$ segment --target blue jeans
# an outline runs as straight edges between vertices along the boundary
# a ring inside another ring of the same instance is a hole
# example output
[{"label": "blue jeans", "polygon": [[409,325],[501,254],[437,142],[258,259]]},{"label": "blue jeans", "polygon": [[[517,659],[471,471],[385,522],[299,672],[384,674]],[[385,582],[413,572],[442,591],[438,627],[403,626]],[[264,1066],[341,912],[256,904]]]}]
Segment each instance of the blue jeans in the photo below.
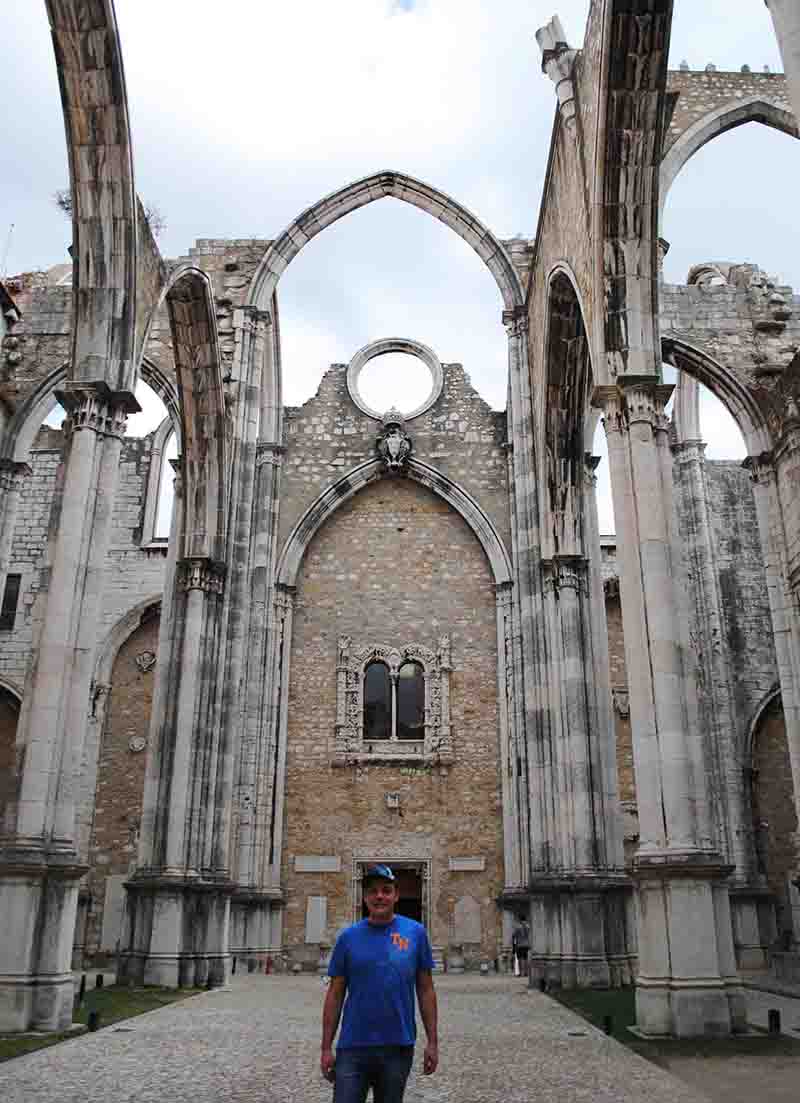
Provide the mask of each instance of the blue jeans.
[{"label": "blue jeans", "polygon": [[340,1050],[336,1052],[334,1103],[365,1103],[369,1086],[373,1087],[373,1103],[402,1103],[405,1087],[413,1062],[413,1047],[399,1046],[375,1046]]}]

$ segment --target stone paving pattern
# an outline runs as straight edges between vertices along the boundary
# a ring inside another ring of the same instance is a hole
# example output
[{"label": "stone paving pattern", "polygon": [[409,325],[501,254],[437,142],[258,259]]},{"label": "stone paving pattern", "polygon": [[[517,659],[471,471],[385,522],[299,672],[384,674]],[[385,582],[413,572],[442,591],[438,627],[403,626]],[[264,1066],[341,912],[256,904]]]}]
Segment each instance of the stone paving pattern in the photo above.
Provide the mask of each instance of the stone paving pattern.
[{"label": "stone paving pattern", "polygon": [[[333,1091],[318,1073],[319,1037],[324,986],[319,976],[234,978],[230,989],[211,992],[12,1061],[0,1067],[0,1098],[5,1103],[56,1103],[65,1100],[166,1103],[330,1103]],[[706,1098],[612,1040],[545,995],[528,989],[522,981],[505,977],[437,977],[442,1038],[440,1068],[432,1078],[418,1076],[422,1045],[406,1094],[406,1103],[597,1103],[701,1103]]]}]

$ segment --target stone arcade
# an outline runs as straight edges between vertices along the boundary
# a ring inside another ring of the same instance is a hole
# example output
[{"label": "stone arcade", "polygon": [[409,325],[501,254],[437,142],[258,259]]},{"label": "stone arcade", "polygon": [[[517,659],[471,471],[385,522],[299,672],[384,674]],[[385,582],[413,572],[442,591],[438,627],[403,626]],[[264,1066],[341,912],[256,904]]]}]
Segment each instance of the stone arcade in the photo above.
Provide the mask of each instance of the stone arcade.
[{"label": "stone arcade", "polygon": [[[682,165],[712,137],[753,119],[797,137],[800,21],[796,4],[771,0],[789,75],[666,71],[673,5],[667,0],[593,0],[582,51],[570,49],[557,18],[538,33],[544,71],[557,87],[552,148],[536,239],[502,241],[448,195],[394,170],[351,183],[304,212],[275,240],[200,241],[177,265],[162,260],[136,195],[120,44],[111,0],[47,0],[65,115],[74,203],[72,280],[19,277],[2,290],[0,485],[0,806],[0,1030],[62,1029],[72,1017],[71,955],[114,954],[124,977],[170,985],[223,983],[235,956],[316,969],[339,928],[360,914],[360,872],[377,857],[395,863],[405,909],[428,924],[438,960],[456,969],[507,959],[513,915],[530,916],[532,974],[566,986],[636,983],[639,1028],[656,1034],[726,1034],[743,1026],[739,969],[799,966],[797,801],[800,796],[800,358],[800,299],[752,265],[698,264],[685,288],[662,283],[659,212]],[[386,337],[331,368],[303,408],[283,408],[277,295],[280,276],[307,241],[349,212],[387,196],[414,205],[460,234],[492,272],[508,343],[509,409],[490,411],[458,363],[444,363],[410,334]],[[414,411],[371,410],[358,391],[362,366],[387,350],[414,352],[431,370],[430,399]],[[698,381],[710,387],[735,416],[749,449],[745,465],[706,463],[698,426]],[[591,443],[598,416],[605,426],[618,528],[616,543],[598,534]],[[138,377],[163,397],[169,420],[147,439],[122,439]],[[154,537],[166,438],[173,426],[181,444],[170,541]],[[663,361],[680,370],[674,414],[667,418]],[[39,428],[56,397],[69,413],[63,432]]]}]

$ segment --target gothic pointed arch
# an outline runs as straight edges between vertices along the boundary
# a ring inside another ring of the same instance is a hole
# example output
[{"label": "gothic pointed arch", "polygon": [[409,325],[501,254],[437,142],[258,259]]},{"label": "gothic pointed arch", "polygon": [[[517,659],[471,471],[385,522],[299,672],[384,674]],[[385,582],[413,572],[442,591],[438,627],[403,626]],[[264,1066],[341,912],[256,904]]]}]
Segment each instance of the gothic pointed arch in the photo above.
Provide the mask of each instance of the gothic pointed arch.
[{"label": "gothic pointed arch", "polygon": [[675,180],[687,162],[702,148],[712,140],[742,125],[752,122],[760,123],[795,138],[800,137],[797,121],[792,113],[781,106],[761,97],[755,96],[742,100],[733,100],[708,112],[683,131],[665,153],[660,168],[660,212],[662,216],[667,196]]},{"label": "gothic pointed arch", "polygon": [[177,383],[183,481],[183,535],[179,555],[223,560],[226,524],[227,426],[218,339],[210,280],[203,271],[189,264],[177,266],[163,293],[170,319]]},{"label": "gothic pointed arch", "polygon": [[547,321],[545,337],[545,365],[544,428],[546,475],[549,515],[553,522],[552,549],[555,554],[579,554],[583,545],[582,506],[587,434],[587,417],[591,418],[589,407],[593,378],[584,315],[573,278],[565,268],[558,266],[550,276]]},{"label": "gothic pointed arch", "polygon": [[520,282],[509,255],[499,239],[469,211],[445,193],[402,173],[391,171],[383,171],[354,182],[323,198],[300,214],[267,249],[251,282],[247,302],[261,309],[269,309],[273,293],[284,270],[304,246],[325,228],[351,212],[382,198],[391,197],[419,208],[451,228],[470,245],[493,275],[507,311],[524,304],[524,296]]},{"label": "gothic pointed arch", "polygon": [[[363,488],[385,476],[383,461],[376,459],[361,464],[320,494],[295,525],[288,537],[278,560],[275,582],[285,587],[295,587],[298,572],[307,548],[315,534],[340,506]],[[465,520],[481,544],[491,567],[495,585],[509,584],[512,578],[510,557],[494,524],[477,502],[460,486],[441,472],[420,460],[411,459],[408,463],[407,476],[443,499]]]},{"label": "gothic pointed arch", "polygon": [[[353,211],[384,198],[394,198],[418,208],[452,229],[472,248],[491,273],[497,285],[506,311],[521,310],[525,300],[522,285],[509,255],[500,240],[469,211],[445,193],[402,173],[384,171],[354,182],[323,198],[300,214],[268,247],[253,277],[248,292],[247,305],[249,309],[270,313],[275,318],[275,291],[281,275],[304,246],[324,229]],[[261,434],[264,439],[277,439],[281,388],[279,343],[277,341],[265,361],[265,374],[262,384],[262,415]]]},{"label": "gothic pointed arch", "polygon": [[703,350],[673,336],[665,335],[662,339],[662,354],[664,361],[698,380],[724,405],[739,427],[750,455],[758,455],[772,448],[772,438],[765,412],[756,394],[730,370]]}]

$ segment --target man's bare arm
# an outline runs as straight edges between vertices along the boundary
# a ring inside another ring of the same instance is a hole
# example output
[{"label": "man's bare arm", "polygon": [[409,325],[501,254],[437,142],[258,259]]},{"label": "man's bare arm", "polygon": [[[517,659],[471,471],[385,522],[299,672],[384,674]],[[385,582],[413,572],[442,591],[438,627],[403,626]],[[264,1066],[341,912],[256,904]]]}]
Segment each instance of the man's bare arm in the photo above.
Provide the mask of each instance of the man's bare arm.
[{"label": "man's bare arm", "polygon": [[332,1079],[335,1060],[332,1050],[333,1041],[338,1027],[346,990],[346,981],[344,977],[332,977],[327,988],[323,1009],[323,1020],[320,1065],[323,1076],[327,1079]]},{"label": "man's bare arm", "polygon": [[423,1071],[427,1076],[435,1072],[438,1063],[438,1012],[437,999],[431,972],[427,970],[418,970],[416,978],[416,990],[421,1015],[427,1038],[424,1054]]}]

